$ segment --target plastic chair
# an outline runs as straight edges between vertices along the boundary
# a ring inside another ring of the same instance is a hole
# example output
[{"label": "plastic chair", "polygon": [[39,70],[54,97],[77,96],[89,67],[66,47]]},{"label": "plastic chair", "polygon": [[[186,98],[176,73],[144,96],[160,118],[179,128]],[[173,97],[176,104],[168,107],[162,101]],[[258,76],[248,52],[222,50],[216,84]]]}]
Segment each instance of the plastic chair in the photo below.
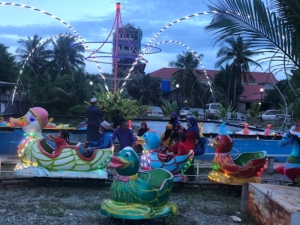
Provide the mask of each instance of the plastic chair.
[{"label": "plastic chair", "polygon": [[[13,131],[14,137],[12,141],[9,141],[10,148],[9,155],[16,154],[16,152],[15,152],[18,145],[21,141],[23,137],[24,133],[25,132],[21,129],[14,129],[14,133]],[[14,147],[15,145],[15,149]]]}]

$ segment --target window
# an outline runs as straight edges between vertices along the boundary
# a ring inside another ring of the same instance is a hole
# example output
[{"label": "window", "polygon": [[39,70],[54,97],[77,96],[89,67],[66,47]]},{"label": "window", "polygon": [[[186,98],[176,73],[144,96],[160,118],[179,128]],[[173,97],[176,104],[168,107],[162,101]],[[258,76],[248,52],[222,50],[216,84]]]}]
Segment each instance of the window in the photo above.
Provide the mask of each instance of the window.
[{"label": "window", "polygon": [[3,113],[4,113],[5,109],[5,103],[0,103],[0,112]]}]

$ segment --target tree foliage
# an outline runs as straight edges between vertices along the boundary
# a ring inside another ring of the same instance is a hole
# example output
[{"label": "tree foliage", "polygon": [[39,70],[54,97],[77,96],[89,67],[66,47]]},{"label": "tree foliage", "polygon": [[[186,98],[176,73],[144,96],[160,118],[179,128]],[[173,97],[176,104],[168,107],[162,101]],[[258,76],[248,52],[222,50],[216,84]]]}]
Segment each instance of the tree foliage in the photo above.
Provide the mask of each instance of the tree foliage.
[{"label": "tree foliage", "polygon": [[[177,60],[169,63],[170,67],[178,68],[178,71],[177,71],[173,74],[171,79],[174,84],[179,84],[181,88],[180,91],[181,91],[181,95],[187,97],[185,98],[190,98],[193,92],[192,92],[191,88],[193,87],[197,90],[198,94],[199,92],[202,88],[201,84],[196,82],[199,77],[200,76],[204,74],[198,70],[195,69],[197,69],[199,64],[199,59],[195,58],[196,53],[188,52],[183,52],[183,53],[176,56]],[[200,55],[199,58],[203,58],[203,55]]]},{"label": "tree foliage", "polygon": [[[239,36],[235,38],[233,37],[226,38],[224,41],[224,45],[218,50],[217,57],[220,58],[215,65],[218,69],[224,62],[231,62],[230,66],[227,68],[229,81],[234,80],[233,91],[233,95],[232,102],[234,106],[236,106],[238,97],[237,90],[237,86],[244,82],[255,81],[250,72],[250,65],[253,65],[261,67],[257,62],[252,60],[253,59],[249,58],[257,55],[262,53],[261,52],[253,51],[251,49],[251,41],[244,42],[242,37]],[[229,86],[228,87],[228,93],[231,88],[231,82],[228,82]]]},{"label": "tree foliage", "polygon": [[[16,82],[17,80],[18,72],[18,68],[17,64],[13,55],[8,52],[8,47],[2,44],[0,44],[0,81],[9,82]],[[3,92],[7,90],[7,88],[3,87],[1,87],[1,91],[0,92]],[[11,87],[8,88],[11,89]]]},{"label": "tree foliage", "polygon": [[128,81],[127,86],[126,84],[128,94],[142,105],[155,105],[159,102],[160,94],[161,96],[160,82],[160,78],[155,78],[149,75],[137,74],[132,75],[132,80]]},{"label": "tree foliage", "polygon": [[104,120],[111,121],[116,109],[120,109],[120,115],[122,115],[126,120],[131,119],[135,116],[140,114],[142,110],[146,109],[144,108],[139,106],[138,101],[136,100],[132,100],[127,98],[123,98],[121,94],[118,91],[114,94],[110,92],[100,92],[102,93],[97,93],[96,96],[98,103],[99,107],[103,113],[104,115]]},{"label": "tree foliage", "polygon": [[[215,75],[212,85],[213,85],[216,99],[216,101],[220,103],[224,106],[226,107],[230,105],[233,101],[234,97],[234,89],[232,88],[234,85],[234,73],[231,66],[227,64],[226,64],[225,68],[221,66],[221,70]],[[243,93],[244,89],[242,84],[241,83],[237,83],[236,91],[236,95],[239,96]]]}]

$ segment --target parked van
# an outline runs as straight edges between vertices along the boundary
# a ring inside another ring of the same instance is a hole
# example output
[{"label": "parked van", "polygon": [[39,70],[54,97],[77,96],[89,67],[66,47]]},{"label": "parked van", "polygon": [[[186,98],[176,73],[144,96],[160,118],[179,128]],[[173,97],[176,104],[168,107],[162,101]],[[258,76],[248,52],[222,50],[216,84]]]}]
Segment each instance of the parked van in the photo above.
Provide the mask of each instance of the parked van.
[{"label": "parked van", "polygon": [[211,114],[217,114],[219,111],[219,109],[222,105],[219,103],[208,103],[210,104],[206,104],[205,111],[210,113]]}]

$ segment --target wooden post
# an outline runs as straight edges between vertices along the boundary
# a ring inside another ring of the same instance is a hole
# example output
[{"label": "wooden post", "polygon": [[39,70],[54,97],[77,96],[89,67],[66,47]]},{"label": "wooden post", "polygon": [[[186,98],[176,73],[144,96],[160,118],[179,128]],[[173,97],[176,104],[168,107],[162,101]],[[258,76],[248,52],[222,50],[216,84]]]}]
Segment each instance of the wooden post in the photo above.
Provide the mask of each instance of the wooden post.
[{"label": "wooden post", "polygon": [[198,161],[196,165],[197,170],[196,174],[197,172],[197,182],[199,182],[199,163]]},{"label": "wooden post", "polygon": [[247,205],[248,191],[249,183],[244,183],[242,186],[241,202],[240,208],[242,212],[246,212]]},{"label": "wooden post", "polygon": [[267,167],[267,173],[269,174],[273,174],[274,166],[274,157],[269,156],[268,158]]}]

